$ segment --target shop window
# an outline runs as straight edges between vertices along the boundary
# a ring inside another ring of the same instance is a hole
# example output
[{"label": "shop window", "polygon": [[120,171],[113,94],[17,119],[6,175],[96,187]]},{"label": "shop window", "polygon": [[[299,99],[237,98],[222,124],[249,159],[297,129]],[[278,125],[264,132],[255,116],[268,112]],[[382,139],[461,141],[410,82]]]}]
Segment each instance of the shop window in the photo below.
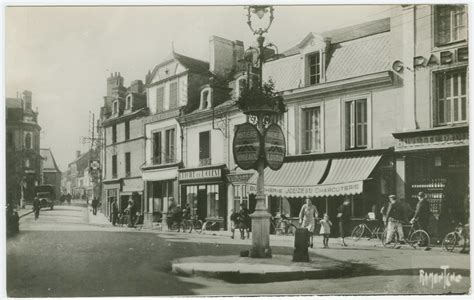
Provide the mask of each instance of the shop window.
[{"label": "shop window", "polygon": [[191,211],[192,214],[195,215],[197,214],[197,207],[198,203],[197,192],[197,186],[186,186],[186,203],[190,205]]},{"label": "shop window", "polygon": [[174,188],[173,181],[160,181],[148,182],[147,184],[149,199],[149,212],[163,212],[165,208],[165,204],[169,206],[172,203],[174,203]]},{"label": "shop window", "polygon": [[112,128],[112,143],[116,143],[117,141],[117,130],[116,125],[113,125]]},{"label": "shop window", "polygon": [[321,110],[319,106],[316,107],[308,108],[302,110],[303,116],[303,152],[316,152],[321,150]]},{"label": "shop window", "polygon": [[245,185],[238,185],[234,186],[234,211],[237,212],[240,210],[240,204],[241,204],[246,208],[248,209],[248,201],[247,186]]},{"label": "shop window", "polygon": [[437,38],[436,43],[438,45],[443,45],[459,41],[465,40],[467,37],[467,28],[466,24],[467,22],[466,9],[466,5],[440,5],[436,7],[436,15],[435,19],[436,37]]},{"label": "shop window", "polygon": [[129,140],[130,138],[130,125],[129,121],[126,121],[124,127],[125,125],[125,140]]},{"label": "shop window", "polygon": [[208,185],[207,188],[207,218],[216,218],[220,217],[219,214],[219,186],[217,185]]},{"label": "shop window", "polygon": [[161,86],[156,89],[156,112],[160,112],[164,110],[164,91],[164,86]]},{"label": "shop window", "polygon": [[436,90],[437,98],[436,102],[437,116],[437,125],[443,125],[461,123],[467,122],[468,114],[468,106],[466,74],[466,69],[449,72],[444,72],[436,74]]},{"label": "shop window", "polygon": [[161,156],[162,150],[162,133],[160,132],[157,132],[153,133],[153,159],[152,157],[153,164],[161,164],[162,162],[162,154]]},{"label": "shop window", "polygon": [[177,107],[178,105],[178,83],[176,82],[171,82],[169,88],[169,109],[172,109]]},{"label": "shop window", "polygon": [[129,152],[125,153],[125,175],[126,177],[130,177],[131,175],[131,154],[132,153]]},{"label": "shop window", "polygon": [[367,147],[367,132],[368,128],[367,115],[367,99],[359,99],[357,100],[349,101],[345,102],[345,137],[346,149],[358,149]]},{"label": "shop window", "polygon": [[306,56],[306,64],[307,84],[310,85],[320,84],[321,74],[321,57],[319,52],[315,52],[310,54]]},{"label": "shop window", "polygon": [[116,155],[112,155],[112,178],[117,178],[117,157]]},{"label": "shop window", "polygon": [[211,163],[210,150],[210,131],[206,131],[204,132],[200,132],[199,139],[199,153],[200,165],[204,166],[205,165],[210,165]]},{"label": "shop window", "polygon": [[175,129],[173,128],[165,131],[166,146],[165,151],[165,162],[167,163],[171,163],[175,162]]},{"label": "shop window", "polygon": [[32,134],[29,132],[28,131],[25,135],[24,144],[25,149],[29,150],[32,149]]}]

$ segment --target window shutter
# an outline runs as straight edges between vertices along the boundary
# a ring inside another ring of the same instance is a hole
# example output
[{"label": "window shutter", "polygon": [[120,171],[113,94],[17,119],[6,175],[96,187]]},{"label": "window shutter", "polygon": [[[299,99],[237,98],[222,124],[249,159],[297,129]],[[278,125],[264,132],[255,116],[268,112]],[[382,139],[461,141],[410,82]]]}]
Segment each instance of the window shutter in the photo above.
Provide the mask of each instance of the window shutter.
[{"label": "window shutter", "polygon": [[164,109],[164,86],[160,86],[162,87],[158,87],[156,91],[156,108],[157,112],[162,112]]},{"label": "window shutter", "polygon": [[170,85],[170,90],[169,105],[169,109],[172,109],[178,107],[178,83],[176,82],[172,82]]}]

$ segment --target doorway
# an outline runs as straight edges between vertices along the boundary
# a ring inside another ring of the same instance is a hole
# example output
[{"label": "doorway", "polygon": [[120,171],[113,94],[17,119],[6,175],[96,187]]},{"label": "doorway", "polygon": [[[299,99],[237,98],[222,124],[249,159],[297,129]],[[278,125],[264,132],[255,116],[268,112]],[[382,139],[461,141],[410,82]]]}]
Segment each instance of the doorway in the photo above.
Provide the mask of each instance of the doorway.
[{"label": "doorway", "polygon": [[207,193],[206,186],[199,186],[197,194],[197,210],[196,212],[199,220],[205,220],[207,216]]}]

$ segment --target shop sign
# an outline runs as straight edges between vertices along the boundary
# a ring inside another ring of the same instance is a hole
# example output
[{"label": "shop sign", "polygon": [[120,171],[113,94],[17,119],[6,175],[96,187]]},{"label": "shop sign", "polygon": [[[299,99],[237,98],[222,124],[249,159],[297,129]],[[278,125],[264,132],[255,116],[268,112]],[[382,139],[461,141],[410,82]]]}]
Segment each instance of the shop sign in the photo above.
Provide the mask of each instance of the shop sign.
[{"label": "shop sign", "polygon": [[397,150],[414,150],[440,147],[438,148],[453,146],[460,146],[469,145],[469,136],[467,131],[462,133],[451,133],[431,135],[420,136],[414,137],[405,137],[398,140],[397,146]]},{"label": "shop sign", "polygon": [[278,124],[273,123],[265,130],[263,139],[264,141],[264,154],[267,164],[271,169],[276,171],[280,169],[283,164],[286,152],[286,145],[285,138],[283,132],[281,128]]},{"label": "shop sign", "polygon": [[[415,68],[425,67],[429,67],[435,65],[446,65],[451,64],[457,62],[463,62],[468,61],[468,47],[464,47],[452,50],[448,50],[442,51],[436,54],[432,53],[429,57],[419,56],[414,57],[412,66]],[[404,63],[399,60],[395,60],[392,65],[392,69],[397,72],[401,72],[404,68]]]},{"label": "shop sign", "polygon": [[93,170],[98,170],[100,167],[100,162],[97,160],[91,160],[90,163],[90,168]]},{"label": "shop sign", "polygon": [[241,169],[246,170],[253,169],[255,165],[259,158],[261,149],[261,136],[257,128],[253,125],[249,123],[245,123],[237,126],[234,137],[233,142],[233,154],[235,162]]},{"label": "shop sign", "polygon": [[222,173],[222,169],[218,168],[220,169],[210,169],[200,170],[184,171],[180,171],[179,174],[179,180],[192,180],[201,179],[216,178],[220,178]]},{"label": "shop sign", "polygon": [[[355,182],[344,183],[325,185],[320,185],[300,187],[287,187],[269,186],[265,186],[265,195],[288,197],[323,197],[330,196],[353,195],[362,193],[363,189],[363,181],[357,181]],[[247,191],[254,194],[256,193],[256,185],[249,185]]]},{"label": "shop sign", "polygon": [[231,174],[227,175],[228,180],[233,183],[245,183],[254,175],[251,173],[247,173],[249,174]]}]

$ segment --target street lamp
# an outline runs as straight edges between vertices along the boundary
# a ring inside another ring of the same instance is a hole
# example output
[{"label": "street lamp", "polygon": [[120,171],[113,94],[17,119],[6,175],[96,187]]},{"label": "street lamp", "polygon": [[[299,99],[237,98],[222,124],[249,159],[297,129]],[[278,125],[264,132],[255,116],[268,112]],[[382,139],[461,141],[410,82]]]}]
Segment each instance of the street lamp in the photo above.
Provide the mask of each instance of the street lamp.
[{"label": "street lamp", "polygon": [[[257,48],[251,47],[244,53],[244,61],[248,58],[250,53],[256,53],[257,57],[256,65],[258,70],[257,80],[250,76],[251,70],[250,66],[254,61],[248,62],[247,81],[236,103],[247,117],[248,122],[236,130],[234,140],[234,157],[238,165],[245,169],[255,169],[258,174],[255,212],[251,215],[252,223],[252,248],[249,256],[256,258],[268,258],[272,256],[269,239],[270,221],[271,216],[268,212],[265,202],[264,181],[264,169],[268,166],[274,170],[280,169],[286,151],[283,133],[277,124],[272,124],[273,117],[287,111],[280,94],[274,91],[273,82],[263,83],[262,74],[262,68],[265,61],[265,55],[273,44],[264,45],[265,38],[262,34],[267,33],[274,19],[272,6],[247,6],[248,25],[253,34],[257,36]],[[251,15],[256,15],[259,19],[263,19],[269,12],[268,22],[266,26],[254,29]],[[250,168],[248,163],[251,156],[255,157]],[[240,157],[247,161],[243,164],[239,164]],[[265,136],[272,130],[269,139]],[[250,141],[249,135],[255,138]],[[276,156],[278,161],[274,161]]]}]

